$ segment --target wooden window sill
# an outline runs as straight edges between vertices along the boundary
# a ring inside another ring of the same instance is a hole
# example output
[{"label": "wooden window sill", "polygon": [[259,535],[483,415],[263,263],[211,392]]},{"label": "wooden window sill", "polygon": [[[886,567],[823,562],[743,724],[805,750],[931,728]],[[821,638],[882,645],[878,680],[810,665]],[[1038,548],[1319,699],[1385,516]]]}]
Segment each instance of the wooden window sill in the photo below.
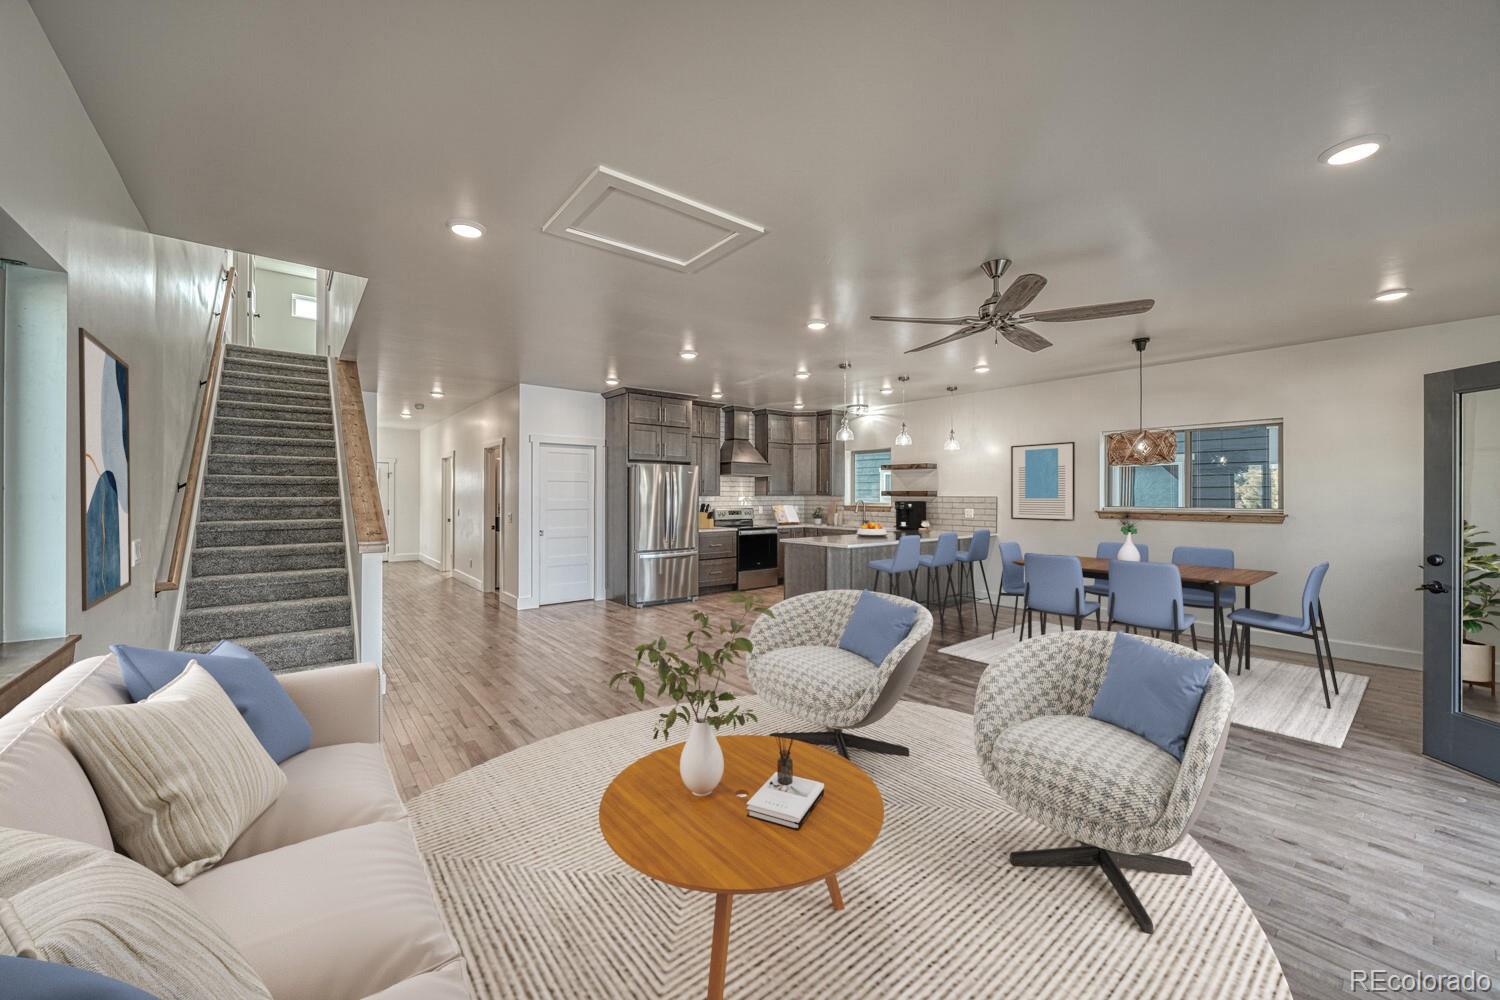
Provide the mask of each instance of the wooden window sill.
[{"label": "wooden window sill", "polygon": [[1182,521],[1228,523],[1279,524],[1285,521],[1287,516],[1285,511],[1232,510],[1208,509],[1131,509],[1112,508],[1095,510],[1099,519],[1147,521]]}]

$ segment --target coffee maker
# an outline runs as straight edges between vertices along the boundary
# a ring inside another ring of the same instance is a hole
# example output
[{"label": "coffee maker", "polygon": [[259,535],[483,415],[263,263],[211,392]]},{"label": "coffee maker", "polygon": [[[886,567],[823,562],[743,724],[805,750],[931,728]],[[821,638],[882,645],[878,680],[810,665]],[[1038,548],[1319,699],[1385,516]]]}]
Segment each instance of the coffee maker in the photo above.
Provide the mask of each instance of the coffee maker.
[{"label": "coffee maker", "polygon": [[926,519],[927,514],[925,501],[895,500],[894,508],[897,531],[902,534],[910,534],[920,531],[922,524]]}]

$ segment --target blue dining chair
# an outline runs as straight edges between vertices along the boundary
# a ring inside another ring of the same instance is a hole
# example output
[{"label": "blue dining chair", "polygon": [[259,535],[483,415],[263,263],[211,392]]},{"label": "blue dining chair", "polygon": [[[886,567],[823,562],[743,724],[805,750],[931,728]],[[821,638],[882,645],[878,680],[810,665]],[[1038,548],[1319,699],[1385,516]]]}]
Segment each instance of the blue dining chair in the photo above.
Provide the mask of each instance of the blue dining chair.
[{"label": "blue dining chair", "polygon": [[1019,543],[1011,541],[1001,541],[998,545],[1002,563],[1002,576],[999,594],[992,608],[992,639],[997,631],[999,599],[1008,596],[1014,597],[1012,632],[1020,627],[1021,617],[1020,610],[1025,594],[1025,568],[1021,563],[1023,553]]},{"label": "blue dining chair", "polygon": [[[1215,603],[1213,589],[1208,587],[1183,586],[1184,606],[1191,608],[1213,609],[1215,617],[1214,627],[1216,635],[1226,634],[1225,615],[1234,609],[1237,599],[1235,586],[1223,586],[1219,588],[1219,602]],[[1198,566],[1233,569],[1235,565],[1235,555],[1233,549],[1212,547],[1178,546],[1172,551],[1171,562],[1179,566]]]},{"label": "blue dining chair", "polygon": [[1035,634],[1031,614],[1036,611],[1042,615],[1042,633],[1046,634],[1047,614],[1058,614],[1060,628],[1065,616],[1073,618],[1075,630],[1081,628],[1083,618],[1095,614],[1097,623],[1101,604],[1087,599],[1080,560],[1075,556],[1026,553],[1025,559],[1025,588],[1023,612],[1027,637]]},{"label": "blue dining chair", "polygon": [[[919,556],[919,565],[927,570],[927,603],[931,605],[934,576],[939,569],[947,571],[938,606],[940,628],[945,626],[944,614],[949,594],[953,592],[953,570],[957,561],[958,549],[957,532],[946,531],[939,534],[934,552]],[[954,597],[958,611],[960,628],[962,627],[962,598]]]},{"label": "blue dining chair", "polygon": [[[1330,565],[1325,562],[1312,567],[1305,584],[1298,616],[1279,614],[1247,608],[1234,611],[1229,616],[1232,627],[1243,630],[1239,637],[1237,674],[1250,667],[1250,629],[1257,628],[1313,640],[1326,708],[1332,709],[1328,680],[1332,680],[1334,695],[1339,694],[1338,683],[1320,598],[1321,587]],[[1327,660],[1327,676],[1324,667],[1325,652]]]},{"label": "blue dining chair", "polygon": [[977,590],[974,574],[976,564],[986,585],[987,597],[993,608],[995,599],[989,588],[985,563],[989,556],[991,547],[991,530],[982,528],[975,530],[967,548],[958,552],[956,558],[960,573],[960,597],[962,597],[964,580],[967,579],[969,591],[973,604],[975,622],[978,623]]},{"label": "blue dining chair", "polygon": [[914,534],[900,536],[893,558],[869,560],[868,567],[876,573],[875,588],[878,592],[880,574],[891,574],[891,594],[900,596],[900,575],[909,573],[911,577],[912,599],[916,600],[917,584],[916,576],[919,563],[921,537]]},{"label": "blue dining chair", "polygon": [[[1122,542],[1100,542],[1096,548],[1096,557],[1100,559],[1114,560],[1123,544]],[[1109,580],[1097,580],[1087,584],[1085,589],[1088,594],[1102,598],[1110,596]],[[1149,562],[1149,544],[1139,543],[1136,547],[1140,554],[1140,562]]]},{"label": "blue dining chair", "polygon": [[1188,631],[1192,637],[1193,649],[1197,649],[1195,617],[1185,612],[1180,570],[1175,565],[1113,560],[1110,564],[1110,598],[1109,627],[1120,624],[1136,628],[1149,628],[1155,634],[1170,631],[1172,642],[1178,642],[1183,631]]}]

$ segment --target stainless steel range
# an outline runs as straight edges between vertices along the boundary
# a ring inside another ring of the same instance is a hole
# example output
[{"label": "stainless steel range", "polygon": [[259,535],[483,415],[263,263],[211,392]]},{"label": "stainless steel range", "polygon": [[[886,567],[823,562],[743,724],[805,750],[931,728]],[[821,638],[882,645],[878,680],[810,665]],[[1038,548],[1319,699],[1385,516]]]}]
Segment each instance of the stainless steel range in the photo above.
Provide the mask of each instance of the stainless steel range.
[{"label": "stainless steel range", "polygon": [[774,526],[755,526],[753,508],[747,507],[718,508],[714,520],[717,527],[737,527],[737,589],[744,590],[777,586],[777,572],[778,531]]}]

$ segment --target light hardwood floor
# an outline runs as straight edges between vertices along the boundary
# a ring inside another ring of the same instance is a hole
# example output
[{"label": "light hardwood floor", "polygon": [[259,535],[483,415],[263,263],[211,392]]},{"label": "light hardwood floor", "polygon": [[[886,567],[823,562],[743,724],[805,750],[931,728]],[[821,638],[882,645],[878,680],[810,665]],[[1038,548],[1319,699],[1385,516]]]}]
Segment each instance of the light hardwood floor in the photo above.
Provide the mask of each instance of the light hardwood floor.
[{"label": "light hardwood floor", "polygon": [[[1333,749],[1236,727],[1232,733],[1215,790],[1192,832],[1240,889],[1268,933],[1297,998],[1346,996],[1351,968],[1443,972],[1476,970],[1500,978],[1500,787],[1420,755],[1420,674],[1340,661],[1340,669],[1367,674],[1372,681],[1343,749]],[[518,613],[417,563],[393,563],[385,575],[386,748],[403,795],[410,797],[498,754],[556,733],[638,709],[633,700],[606,687],[608,677],[630,660],[635,643],[685,631],[693,604],[641,610],[589,602]],[[938,653],[938,648],[979,634],[970,618],[960,631],[950,610],[946,633],[937,634],[907,697],[970,713],[982,665]],[[726,598],[715,595],[696,605],[718,612],[731,610]],[[994,864],[1004,863],[1004,845],[997,843]],[[731,686],[749,693],[743,674]]]}]

